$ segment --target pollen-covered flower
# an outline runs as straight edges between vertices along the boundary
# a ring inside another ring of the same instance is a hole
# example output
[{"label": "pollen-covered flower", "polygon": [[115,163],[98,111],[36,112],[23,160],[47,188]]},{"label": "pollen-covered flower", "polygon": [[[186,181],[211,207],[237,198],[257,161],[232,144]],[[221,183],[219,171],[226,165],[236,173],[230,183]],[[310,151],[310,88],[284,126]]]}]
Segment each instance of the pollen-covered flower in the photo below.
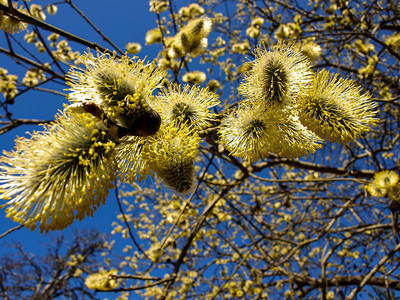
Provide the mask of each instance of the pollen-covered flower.
[{"label": "pollen-covered flower", "polygon": [[200,138],[195,130],[186,126],[176,126],[172,122],[164,127],[162,127],[156,135],[147,138],[148,142],[145,143],[142,152],[142,157],[145,162],[164,182],[168,186],[180,193],[184,193],[190,190],[193,184],[195,172],[194,169],[194,159],[198,152]]},{"label": "pollen-covered flower", "polygon": [[376,175],[373,177],[375,178],[374,181],[376,185],[382,188],[386,188],[386,189],[390,188],[394,186],[398,183],[399,179],[399,176],[393,171],[389,170],[385,170],[374,174]]},{"label": "pollen-covered flower", "polygon": [[300,108],[299,116],[301,123],[321,137],[336,142],[346,143],[358,137],[363,133],[369,130],[369,125],[375,124],[377,120],[373,117],[378,113],[372,109],[376,108],[376,104],[370,101],[370,96],[368,93],[360,94],[360,88],[350,80],[339,79],[337,74],[331,75],[327,70],[321,70],[315,77],[312,83],[312,87],[308,95],[303,95],[300,99],[299,109]]},{"label": "pollen-covered flower", "polygon": [[147,32],[145,36],[145,39],[146,45],[150,45],[156,43],[161,43],[162,41],[162,33],[160,29],[159,28],[155,28],[148,31]]},{"label": "pollen-covered flower", "polygon": [[125,182],[132,182],[137,181],[141,182],[146,179],[147,176],[153,173],[146,164],[142,157],[143,148],[146,142],[148,142],[147,138],[143,137],[132,136],[128,136],[121,139],[117,149],[117,155],[116,157],[118,162],[119,170]]},{"label": "pollen-covered flower", "polygon": [[117,270],[111,270],[107,272],[104,270],[100,270],[100,271],[96,273],[92,273],[87,276],[85,280],[85,285],[90,289],[105,291],[107,291],[111,290],[116,287],[118,285],[115,278],[111,276],[117,274]]},{"label": "pollen-covered flower", "polygon": [[147,118],[142,116],[152,115],[156,114],[149,104],[155,97],[151,94],[156,88],[160,88],[166,72],[157,68],[154,62],[150,63],[146,63],[141,60],[133,60],[125,56],[117,59],[116,55],[102,54],[95,57],[89,52],[79,58],[78,61],[84,65],[85,69],[74,67],[68,74],[68,82],[71,92],[68,97],[73,103],[93,103],[103,111],[106,117],[118,125],[128,129],[135,135],[135,129],[139,126],[145,124],[141,117],[147,122]]},{"label": "pollen-covered flower", "polygon": [[386,196],[386,195],[388,191],[386,188],[379,187],[375,182],[371,182],[366,186],[365,187],[368,193],[374,197],[382,197]]},{"label": "pollen-covered flower", "polygon": [[[16,33],[23,31],[27,28],[27,24],[19,19],[17,17],[8,15],[1,11],[0,12],[0,29],[6,32],[11,34]],[[21,5],[19,8],[17,2],[13,2],[13,7],[18,10],[18,11],[23,13],[27,13],[26,9]],[[7,6],[8,6],[8,1],[6,0],[0,0],[0,4]]]},{"label": "pollen-covered flower", "polygon": [[140,44],[139,43],[135,43],[131,42],[133,43],[127,43],[125,47],[128,53],[133,54],[133,55],[138,53],[140,52],[142,48]]},{"label": "pollen-covered flower", "polygon": [[308,60],[295,45],[288,45],[280,42],[278,45],[269,50],[260,47],[255,50],[255,60],[251,69],[246,75],[238,90],[248,101],[255,103],[262,103],[265,108],[274,108],[292,104],[298,96],[307,91],[307,87],[311,77],[310,65]]},{"label": "pollen-covered flower", "polygon": [[274,142],[270,151],[280,156],[295,158],[301,157],[315,152],[317,149],[322,147],[322,140],[316,135],[301,124],[296,115],[291,114],[283,118],[279,118],[274,125],[277,131]]},{"label": "pollen-covered flower", "polygon": [[218,96],[206,88],[201,88],[198,86],[193,86],[185,85],[182,90],[181,86],[175,85],[170,85],[157,96],[154,105],[155,109],[162,115],[166,122],[174,122],[183,123],[197,128],[198,129],[202,129],[208,126],[215,115],[209,111],[210,109],[219,103]]},{"label": "pollen-covered flower", "polygon": [[206,81],[207,77],[205,73],[200,71],[192,71],[194,72],[189,72],[185,73],[182,77],[182,81],[193,84],[200,84]]},{"label": "pollen-covered flower", "polygon": [[283,110],[263,110],[258,106],[254,107],[248,104],[244,104],[239,106],[236,110],[226,116],[223,120],[219,131],[222,143],[233,156],[240,157],[247,161],[252,162],[260,158],[265,158],[271,153],[289,157],[298,157],[315,152],[317,148],[321,147],[321,140],[299,123],[293,115],[287,113]]},{"label": "pollen-covered flower", "polygon": [[115,159],[115,145],[102,122],[89,114],[70,114],[66,113],[58,116],[56,122],[46,127],[44,132],[35,132],[30,139],[26,138],[19,138],[16,142],[15,151],[5,153],[0,159],[0,198],[6,201],[4,205],[8,217],[17,222],[21,223],[33,230],[38,222],[41,231],[58,230],[66,228],[76,219],[82,220],[87,215],[92,216],[97,207],[105,203],[109,189],[113,187],[117,165]]},{"label": "pollen-covered flower", "polygon": [[235,157],[240,157],[245,160],[252,162],[258,159],[268,156],[268,149],[270,149],[272,140],[270,138],[274,133],[269,129],[273,127],[274,120],[270,119],[266,116],[267,112],[262,112],[258,111],[249,105],[239,105],[239,107],[226,116],[222,121],[219,133],[220,134],[222,143],[227,150]]},{"label": "pollen-covered flower", "polygon": [[184,57],[187,53],[191,53],[193,57],[197,56],[204,52],[208,45],[208,41],[207,37],[211,31],[212,27],[212,23],[211,19],[203,17],[198,19],[192,20],[174,37],[169,47],[169,51],[168,53],[171,58],[179,58]]}]

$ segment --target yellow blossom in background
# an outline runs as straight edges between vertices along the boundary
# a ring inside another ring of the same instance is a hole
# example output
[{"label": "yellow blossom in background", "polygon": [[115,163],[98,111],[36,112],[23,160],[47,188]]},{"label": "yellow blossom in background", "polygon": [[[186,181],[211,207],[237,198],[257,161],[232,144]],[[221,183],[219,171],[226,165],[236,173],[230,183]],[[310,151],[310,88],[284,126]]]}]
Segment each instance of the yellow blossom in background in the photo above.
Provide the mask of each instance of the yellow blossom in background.
[{"label": "yellow blossom in background", "polygon": [[33,31],[31,32],[27,32],[24,37],[25,41],[30,44],[34,43],[36,42],[37,34]]},{"label": "yellow blossom in background", "polygon": [[388,191],[386,188],[382,188],[378,186],[375,182],[371,182],[366,186],[365,187],[369,194],[375,197],[382,197],[386,196],[386,195]]},{"label": "yellow blossom in background", "polygon": [[111,270],[107,272],[104,270],[100,270],[99,272],[90,274],[86,277],[85,281],[85,285],[90,289],[98,290],[103,291],[108,291],[113,289],[118,286],[116,279],[111,275],[117,275],[117,270]]},{"label": "yellow blossom in background", "polygon": [[8,72],[6,69],[0,68],[0,93],[2,93],[4,98],[8,100],[9,101],[15,97],[18,91],[16,84],[17,80],[17,76],[13,74],[7,74]]},{"label": "yellow blossom in background", "polygon": [[212,27],[212,21],[208,18],[205,17],[193,20],[192,20],[174,37],[169,47],[168,55],[172,58],[179,58],[184,57],[187,53],[191,53],[193,57],[197,56],[204,52],[208,45],[208,41],[207,37],[211,31]]},{"label": "yellow blossom in background", "polygon": [[200,4],[195,3],[191,3],[188,7],[183,7],[179,9],[179,14],[188,18],[191,19],[200,15],[203,15],[205,12],[204,8],[199,5]]},{"label": "yellow blossom in background", "polygon": [[149,3],[150,8],[150,12],[153,12],[158,14],[163,12],[167,10],[169,6],[168,4],[168,0],[150,0]]},{"label": "yellow blossom in background", "polygon": [[398,183],[399,179],[399,176],[393,171],[389,170],[385,170],[374,174],[376,175],[373,177],[375,178],[374,181],[376,185],[382,188],[386,188],[386,189],[390,188],[394,186]]},{"label": "yellow blossom in background", "polygon": [[160,125],[160,119],[157,113],[152,108],[150,104],[154,97],[151,93],[157,88],[161,88],[166,72],[156,67],[155,62],[147,63],[141,60],[134,60],[125,56],[118,58],[114,55],[98,53],[97,58],[89,52],[79,57],[78,62],[84,65],[84,69],[78,66],[73,66],[67,77],[71,92],[68,96],[72,103],[78,103],[85,107],[89,105],[92,107],[96,106],[98,111],[93,112],[94,115],[104,112],[106,117],[119,126],[125,128],[127,133],[140,136],[154,134],[158,129]]},{"label": "yellow blossom in background", "polygon": [[162,33],[160,29],[159,28],[155,28],[148,31],[147,32],[145,36],[145,39],[146,45],[150,45],[156,43],[161,43],[162,41]]},{"label": "yellow blossom in background", "polygon": [[246,54],[248,53],[250,49],[250,45],[248,40],[245,41],[241,43],[235,43],[232,47],[232,52],[237,53]]},{"label": "yellow blossom in background", "polygon": [[311,61],[315,60],[321,56],[321,52],[322,50],[320,46],[318,44],[314,43],[312,39],[308,40],[307,40],[299,45],[302,53],[306,55]]},{"label": "yellow blossom in background", "polygon": [[209,111],[211,108],[219,104],[218,96],[206,88],[201,88],[195,85],[194,86],[186,85],[183,88],[179,85],[170,85],[159,94],[154,102],[154,107],[162,116],[167,123],[172,122],[183,123],[189,126],[195,127],[198,129],[202,129],[210,125],[210,121],[214,119],[215,115]]},{"label": "yellow blossom in background", "polygon": [[258,28],[262,26],[263,26],[264,22],[264,19],[260,17],[254,17],[251,22],[251,25],[255,27],[259,27]]},{"label": "yellow blossom in background", "polygon": [[[27,28],[27,24],[24,22],[13,16],[6,15],[4,12],[0,11],[0,29],[8,33],[12,34],[17,33],[23,31]],[[13,7],[22,13],[27,13],[26,9],[21,5],[19,8],[17,2],[13,2]],[[0,3],[3,5],[8,6],[8,1],[6,0],[0,0]]]},{"label": "yellow blossom in background", "polygon": [[311,79],[311,73],[308,59],[305,57],[295,45],[288,45],[280,43],[269,50],[260,47],[255,50],[255,60],[252,67],[245,77],[238,89],[239,93],[245,97],[248,101],[256,104],[261,103],[266,108],[279,108],[293,104],[298,96],[306,92],[308,84]]},{"label": "yellow blossom in background", "polygon": [[195,130],[186,126],[181,126],[177,127],[172,123],[161,128],[160,131],[155,135],[147,138],[148,142],[143,145],[142,156],[145,162],[164,182],[168,186],[180,193],[184,193],[190,190],[193,185],[195,172],[194,169],[194,159],[198,152],[200,138]]},{"label": "yellow blossom in background", "polygon": [[51,15],[55,15],[57,13],[58,9],[58,7],[56,5],[52,4],[51,5],[47,5],[46,8],[46,9],[48,13],[49,14]]},{"label": "yellow blossom in background", "polygon": [[256,27],[252,26],[250,26],[246,31],[246,35],[250,37],[251,38],[256,39],[260,34],[260,29]]},{"label": "yellow blossom in background", "polygon": [[192,71],[194,72],[189,72],[183,75],[182,78],[183,81],[186,82],[194,84],[200,84],[206,81],[207,77],[205,73],[200,71]]},{"label": "yellow blossom in background", "polygon": [[26,73],[22,81],[23,84],[29,87],[32,87],[37,85],[42,81],[46,80],[45,74],[44,74],[43,70],[39,69],[29,69]]},{"label": "yellow blossom in background", "polygon": [[368,93],[360,94],[360,87],[354,84],[352,80],[347,80],[339,79],[337,74],[331,75],[327,70],[321,70],[314,78],[309,94],[300,96],[300,109],[299,116],[301,123],[321,137],[336,142],[346,143],[361,136],[365,132],[369,131],[369,125],[375,124],[377,120],[373,117],[378,113],[374,111],[376,104],[370,101],[370,96]]},{"label": "yellow blossom in background", "polygon": [[21,223],[33,230],[38,222],[41,231],[58,230],[63,229],[70,225],[76,219],[81,220],[86,216],[92,216],[95,210],[106,201],[109,189],[113,187],[117,166],[115,159],[115,144],[111,139],[103,123],[89,114],[72,114],[66,113],[58,116],[54,123],[45,127],[45,132],[34,132],[30,138],[19,138],[16,142],[15,150],[11,152],[5,152],[0,159],[0,198],[7,202],[1,206],[6,207],[6,216],[14,221]]},{"label": "yellow blossom in background", "polygon": [[46,16],[43,9],[41,5],[35,4],[31,4],[30,7],[30,11],[31,15],[40,20],[44,21],[46,20]]},{"label": "yellow blossom in background", "polygon": [[138,43],[127,43],[125,47],[128,53],[133,54],[133,55],[138,53],[140,52],[142,48],[140,44]]},{"label": "yellow blossom in background", "polygon": [[215,92],[222,87],[221,86],[221,85],[219,81],[215,79],[211,79],[211,80],[207,82],[206,87],[208,87],[210,91]]}]

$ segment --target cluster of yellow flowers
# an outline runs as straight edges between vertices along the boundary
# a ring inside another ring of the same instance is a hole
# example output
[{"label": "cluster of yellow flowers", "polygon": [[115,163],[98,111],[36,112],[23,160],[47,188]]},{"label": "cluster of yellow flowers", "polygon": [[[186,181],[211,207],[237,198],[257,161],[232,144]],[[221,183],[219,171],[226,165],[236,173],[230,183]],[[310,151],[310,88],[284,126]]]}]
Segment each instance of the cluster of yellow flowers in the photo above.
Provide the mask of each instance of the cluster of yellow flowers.
[{"label": "cluster of yellow flowers", "polygon": [[6,69],[0,68],[0,93],[2,93],[4,98],[10,101],[14,98],[17,93],[17,89],[16,82],[18,77],[16,75],[12,74],[7,74],[8,72]]},{"label": "cluster of yellow flowers", "polygon": [[369,194],[375,197],[383,197],[387,196],[391,199],[395,201],[400,201],[400,191],[399,176],[393,171],[388,170],[384,170],[375,174],[374,181],[370,183],[365,187]]},{"label": "cluster of yellow flowers", "polygon": [[[167,186],[182,194],[191,190],[195,176],[194,159],[198,153],[201,140],[199,132],[219,122],[210,109],[219,104],[218,96],[208,88],[201,88],[196,85],[179,85],[166,83],[167,72],[154,63],[108,53],[94,55],[89,52],[80,56],[67,75],[70,103],[51,125],[45,126],[45,132],[34,132],[30,138],[21,138],[17,140],[15,151],[5,153],[0,159],[0,198],[4,199],[7,216],[34,230],[38,222],[41,231],[63,229],[77,219],[81,220],[85,215],[92,215],[98,206],[104,203],[117,175],[127,182],[140,181],[157,174]],[[254,161],[271,153],[291,157],[299,157],[317,150],[323,138],[344,143],[358,137],[376,122],[374,106],[369,100],[369,94],[360,95],[360,90],[352,81],[340,79],[324,70],[316,74],[311,71],[309,60],[297,46],[279,43],[270,50],[259,47],[255,52],[256,56],[238,89],[244,100],[239,103],[223,117],[218,131],[220,141],[231,154],[247,161]],[[205,17],[193,18],[204,13],[198,6],[192,5],[182,12],[190,21],[175,37],[166,43],[168,58],[181,58],[189,53],[193,56],[200,54],[207,46],[207,37],[211,30],[212,21]],[[200,82],[205,80],[205,74],[192,74],[186,81]],[[259,29],[262,24],[261,20],[255,19],[252,24],[253,29]],[[162,9],[163,1],[155,1],[158,10]],[[27,36],[33,42],[36,37]]]},{"label": "cluster of yellow flowers", "polygon": [[106,271],[102,269],[96,273],[92,273],[87,276],[85,280],[85,285],[90,289],[92,289],[102,291],[108,291],[113,289],[117,287],[118,286],[118,282],[117,281],[112,275],[116,275],[117,271],[115,270]]},{"label": "cluster of yellow flowers", "polygon": [[[41,231],[64,229],[76,219],[80,220],[86,215],[92,215],[98,206],[104,203],[118,173],[127,181],[140,180],[155,173],[170,187],[180,193],[184,193],[190,190],[194,181],[194,159],[201,141],[198,131],[208,126],[215,115],[208,110],[219,103],[217,95],[207,89],[196,86],[165,85],[166,71],[156,67],[154,62],[149,62],[108,54],[93,54],[89,52],[79,57],[79,65],[72,66],[66,80],[70,88],[69,98],[70,103],[43,132],[34,132],[30,138],[18,138],[14,152],[5,152],[0,159],[0,197],[7,201],[4,205],[8,217],[32,229],[36,228],[37,222]],[[155,89],[161,90],[157,96],[152,95]]]},{"label": "cluster of yellow flowers", "polygon": [[[2,11],[0,11],[0,29],[6,32],[7,33],[11,33],[11,34],[26,30],[27,24],[16,17],[11,16],[6,14]],[[25,13],[27,12],[25,8],[24,9],[22,5],[18,7],[18,4],[14,2],[13,5],[14,9],[16,9],[20,12]],[[0,4],[7,6],[8,6],[8,1],[6,0],[0,0]]]},{"label": "cluster of yellow flowers", "polygon": [[369,130],[369,125],[376,123],[374,108],[376,104],[370,101],[369,93],[361,94],[360,89],[350,80],[341,79],[325,70],[315,73],[310,69],[310,61],[297,45],[280,42],[269,50],[262,47],[257,48],[255,52],[255,59],[237,91],[245,97],[223,120],[219,131],[223,145],[234,155],[250,162],[267,157],[271,152],[281,156],[300,157],[317,150],[324,139],[334,142],[346,143],[361,136],[365,132]]}]

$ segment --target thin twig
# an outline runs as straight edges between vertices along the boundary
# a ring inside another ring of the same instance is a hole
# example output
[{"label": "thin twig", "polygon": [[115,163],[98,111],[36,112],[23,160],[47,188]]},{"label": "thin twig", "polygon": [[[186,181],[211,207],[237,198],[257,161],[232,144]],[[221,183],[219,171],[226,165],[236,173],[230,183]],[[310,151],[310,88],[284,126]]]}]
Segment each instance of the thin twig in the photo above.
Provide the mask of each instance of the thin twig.
[{"label": "thin twig", "polygon": [[17,230],[18,230],[24,226],[24,224],[20,224],[20,225],[14,227],[8,230],[2,234],[0,235],[0,239],[1,239],[11,233]]},{"label": "thin twig", "polygon": [[41,28],[58,34],[66,38],[71,41],[73,41],[93,49],[98,49],[103,52],[107,52],[113,54],[112,52],[105,48],[97,44],[84,39],[56,27],[42,21],[25,14],[7,6],[0,3],[0,11],[3,11],[7,15],[11,16],[16,17],[22,21],[30,24],[35,25]]},{"label": "thin twig", "polygon": [[400,250],[400,244],[397,244],[395,248],[394,248],[378,262],[375,266],[363,279],[356,288],[355,287],[347,298],[346,296],[346,300],[353,300],[356,295],[369,281],[379,270],[396,252]]},{"label": "thin twig", "polygon": [[118,183],[116,179],[115,184],[115,194],[119,208],[120,211],[123,217],[124,221],[129,233],[131,239],[139,251],[147,258],[148,258],[147,254],[144,252],[136,240],[134,236],[129,223],[127,219],[123,209],[121,203],[119,196],[118,187]]},{"label": "thin twig", "polygon": [[231,188],[226,188],[219,193],[219,194],[215,196],[214,200],[210,202],[208,206],[206,207],[196,223],[195,227],[194,227],[189,236],[188,239],[182,249],[178,259],[175,264],[174,271],[173,269],[172,276],[173,274],[172,280],[168,281],[164,288],[163,293],[160,298],[160,300],[165,300],[168,292],[170,288],[175,281],[177,275],[189,249],[191,245],[193,240],[201,228],[214,207],[217,203]]},{"label": "thin twig", "polygon": [[103,34],[101,30],[97,28],[93,22],[88,18],[86,16],[80,9],[73,4],[71,0],[65,0],[86,22],[106,41],[107,42],[116,50],[121,54],[123,55],[124,54],[122,50],[107,37]]},{"label": "thin twig", "polygon": [[163,284],[163,283],[171,281],[175,279],[175,276],[174,276],[167,278],[159,280],[159,281],[142,286],[129,288],[122,288],[111,290],[110,292],[130,291],[140,290],[149,288],[155,286]]},{"label": "thin twig", "polygon": [[58,73],[45,66],[34,61],[28,58],[11,51],[8,50],[4,48],[0,47],[0,53],[3,53],[11,57],[24,62],[35,67],[36,68],[41,70],[55,77],[60,79],[65,80],[65,75],[63,74]]},{"label": "thin twig", "polygon": [[26,124],[32,125],[36,125],[47,124],[53,122],[50,120],[43,120],[25,119],[15,119],[6,125],[0,128],[0,135],[5,133],[21,125],[28,125]]}]

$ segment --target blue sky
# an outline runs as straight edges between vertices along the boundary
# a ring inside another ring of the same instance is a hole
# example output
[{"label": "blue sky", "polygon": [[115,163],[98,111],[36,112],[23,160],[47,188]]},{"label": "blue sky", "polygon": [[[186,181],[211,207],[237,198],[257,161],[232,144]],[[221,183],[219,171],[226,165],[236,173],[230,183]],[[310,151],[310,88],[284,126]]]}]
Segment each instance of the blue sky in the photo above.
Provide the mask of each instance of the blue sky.
[{"label": "blue sky", "polygon": [[[158,46],[144,46],[145,33],[156,26],[155,15],[149,11],[148,1],[135,1],[119,0],[113,1],[99,0],[73,1],[98,28],[120,48],[124,50],[125,44],[129,42],[140,42],[143,47],[138,56],[143,59],[146,55],[148,60],[154,59],[158,51]],[[67,102],[63,97],[38,91],[33,91],[17,98],[12,111],[15,118],[53,119],[58,109],[62,109],[62,104]],[[46,22],[78,36],[97,43],[102,46],[107,48],[111,47],[88,25],[73,11],[65,3],[59,7],[58,13],[54,16],[48,15]],[[74,228],[97,228],[106,233],[111,233],[111,224],[118,212],[118,207],[112,190],[106,205],[99,208],[93,218],[86,218],[81,222],[77,221],[63,232],[67,234]],[[19,241],[27,251],[38,254],[44,253],[45,249],[40,245],[48,240],[49,234],[42,234],[37,230],[32,232],[23,228],[8,235],[0,241],[0,255],[12,251],[4,246]],[[0,150],[11,150],[14,146],[15,135],[24,135],[26,131],[41,130],[36,126],[24,126],[0,136]],[[0,67],[8,69],[9,73],[18,74],[20,81],[26,71],[2,54],[0,62]],[[4,210],[0,212],[0,234],[18,225],[5,217]],[[0,47],[8,48],[3,34],[0,34]],[[32,1],[44,6],[51,1]],[[23,39],[24,33],[19,33],[17,39]],[[59,91],[66,87],[55,86]],[[182,6],[187,2],[182,0]],[[113,295],[109,295],[110,300]]]}]

